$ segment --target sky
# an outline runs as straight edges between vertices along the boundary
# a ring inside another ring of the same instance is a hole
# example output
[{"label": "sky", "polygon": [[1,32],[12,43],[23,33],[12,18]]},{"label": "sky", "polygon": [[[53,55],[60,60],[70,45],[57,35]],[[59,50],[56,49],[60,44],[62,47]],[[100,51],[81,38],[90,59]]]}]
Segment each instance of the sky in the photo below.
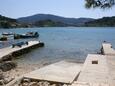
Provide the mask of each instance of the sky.
[{"label": "sky", "polygon": [[86,9],[85,6],[85,0],[0,0],[0,13],[1,15],[13,18],[17,18],[29,16],[36,14],[51,14],[65,17],[76,18],[82,17],[93,18],[100,18],[106,16],[115,16],[115,6],[109,9],[97,9],[99,8],[95,9]]}]

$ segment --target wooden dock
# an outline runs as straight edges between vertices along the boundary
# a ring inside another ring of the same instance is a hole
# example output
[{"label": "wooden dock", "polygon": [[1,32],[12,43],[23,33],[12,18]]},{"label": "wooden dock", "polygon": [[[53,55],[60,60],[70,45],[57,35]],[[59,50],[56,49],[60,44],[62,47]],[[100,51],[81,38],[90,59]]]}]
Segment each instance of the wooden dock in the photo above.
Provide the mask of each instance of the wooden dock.
[{"label": "wooden dock", "polygon": [[[27,49],[27,52],[29,48],[33,48],[37,46],[39,47],[40,42],[38,41],[30,41],[29,40],[28,45],[22,45],[22,47],[15,46],[17,47],[12,48],[12,46],[0,49],[0,61],[3,60],[10,58],[11,58],[17,55],[17,56],[21,55],[26,52]],[[26,50],[25,51],[25,49],[26,49]]]},{"label": "wooden dock", "polygon": [[62,62],[58,62],[47,66],[37,70],[29,73],[23,76],[26,78],[38,80],[43,80],[52,82],[63,83],[71,84],[79,74],[81,69],[81,66],[76,63],[69,62],[65,61],[60,61]]}]

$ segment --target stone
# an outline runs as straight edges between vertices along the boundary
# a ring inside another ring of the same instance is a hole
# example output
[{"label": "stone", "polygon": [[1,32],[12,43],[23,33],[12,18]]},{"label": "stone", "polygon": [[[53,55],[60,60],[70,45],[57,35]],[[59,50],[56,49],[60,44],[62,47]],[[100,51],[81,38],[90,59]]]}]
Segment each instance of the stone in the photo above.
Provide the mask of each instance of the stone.
[{"label": "stone", "polygon": [[0,80],[0,85],[1,86],[1,85],[4,86],[4,80]]},{"label": "stone", "polygon": [[17,66],[15,62],[11,61],[6,61],[1,63],[0,64],[0,69],[4,72],[8,71],[16,67]]},{"label": "stone", "polygon": [[0,80],[4,79],[3,71],[1,69],[0,72]]},{"label": "stone", "polygon": [[39,82],[31,82],[30,81],[29,86],[39,86],[38,83]]}]

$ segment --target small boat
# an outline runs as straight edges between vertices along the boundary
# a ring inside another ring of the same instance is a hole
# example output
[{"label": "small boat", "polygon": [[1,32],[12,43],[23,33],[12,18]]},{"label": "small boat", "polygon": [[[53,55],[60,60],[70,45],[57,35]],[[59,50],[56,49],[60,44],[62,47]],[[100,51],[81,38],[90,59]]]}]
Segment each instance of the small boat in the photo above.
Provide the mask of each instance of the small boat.
[{"label": "small boat", "polygon": [[16,34],[14,35],[14,39],[18,39],[25,38],[35,38],[39,37],[39,36],[38,32],[28,32],[25,34],[23,34],[19,35],[21,34]]},{"label": "small boat", "polygon": [[7,41],[7,37],[6,36],[2,36],[1,38],[0,36],[0,41]]},{"label": "small boat", "polygon": [[3,32],[2,35],[6,35],[6,36],[10,35],[14,35],[14,33],[12,32]]}]

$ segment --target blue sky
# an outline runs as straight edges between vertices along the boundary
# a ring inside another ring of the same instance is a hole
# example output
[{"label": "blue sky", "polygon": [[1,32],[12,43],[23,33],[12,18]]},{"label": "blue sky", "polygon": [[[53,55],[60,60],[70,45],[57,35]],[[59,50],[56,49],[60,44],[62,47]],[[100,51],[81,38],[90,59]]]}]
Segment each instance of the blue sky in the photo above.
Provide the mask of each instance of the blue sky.
[{"label": "blue sky", "polygon": [[23,17],[32,15],[41,13],[46,14],[51,14],[67,17],[72,17],[70,18],[74,17],[77,18],[82,17],[99,18],[103,17],[104,16],[115,16],[115,7],[112,8],[107,10],[99,9],[89,9],[89,10],[84,7],[85,1],[83,0],[0,0],[0,14],[8,17],[15,18]]}]

